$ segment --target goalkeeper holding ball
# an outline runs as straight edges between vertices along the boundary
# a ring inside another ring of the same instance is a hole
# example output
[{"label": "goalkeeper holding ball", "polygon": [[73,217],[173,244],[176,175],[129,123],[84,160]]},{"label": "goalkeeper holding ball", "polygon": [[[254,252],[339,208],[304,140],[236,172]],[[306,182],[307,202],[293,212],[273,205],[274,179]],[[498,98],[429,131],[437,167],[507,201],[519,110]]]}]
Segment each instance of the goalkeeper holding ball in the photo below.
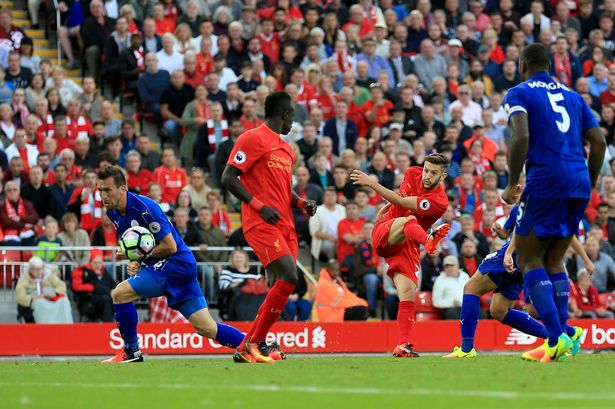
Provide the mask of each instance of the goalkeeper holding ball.
[{"label": "goalkeeper holding ball", "polygon": [[138,261],[131,261],[127,268],[130,278],[120,283],[112,292],[115,318],[125,345],[115,356],[102,362],[114,363],[143,362],[143,357],[139,348],[137,333],[137,312],[133,302],[139,299],[165,295],[171,308],[178,310],[184,315],[200,335],[213,339],[222,345],[235,349],[243,340],[244,334],[233,327],[215,322],[209,313],[204,295],[197,280],[197,267],[195,258],[174,227],[162,211],[157,203],[147,197],[128,192],[124,170],[118,166],[110,166],[99,171],[98,188],[108,217],[113,223],[120,237],[132,227],[140,226],[150,231],[154,237],[156,244],[151,252]]}]

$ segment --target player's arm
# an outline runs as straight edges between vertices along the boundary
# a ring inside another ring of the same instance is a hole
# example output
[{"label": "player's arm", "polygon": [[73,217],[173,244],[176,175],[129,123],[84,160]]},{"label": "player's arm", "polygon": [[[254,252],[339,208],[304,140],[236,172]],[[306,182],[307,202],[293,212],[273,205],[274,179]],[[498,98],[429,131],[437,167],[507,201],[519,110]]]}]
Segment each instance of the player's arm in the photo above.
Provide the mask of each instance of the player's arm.
[{"label": "player's arm", "polygon": [[259,213],[259,214],[268,224],[276,224],[280,219],[280,215],[276,209],[266,206],[250,193],[241,182],[239,178],[242,173],[242,171],[236,167],[229,164],[227,164],[221,178],[221,183],[225,189],[226,189],[243,202]]},{"label": "player's arm", "polygon": [[372,179],[366,174],[363,172],[355,169],[350,176],[351,179],[355,185],[368,186],[374,190],[389,202],[414,211],[418,210],[417,206],[418,200],[417,196],[402,197],[393,191],[388,189]]},{"label": "player's arm", "polygon": [[589,275],[592,275],[595,270],[595,266],[591,260],[586,252],[584,246],[580,242],[576,236],[573,236],[572,240],[570,245],[574,252],[581,257],[587,271]]},{"label": "player's arm", "polygon": [[312,200],[306,200],[302,198],[293,190],[292,193],[291,206],[294,208],[300,208],[304,209],[309,216],[313,216],[315,214],[317,207],[316,201]]},{"label": "player's arm", "polygon": [[584,132],[584,139],[588,141],[590,145],[588,164],[590,178],[592,189],[596,184],[596,182],[605,157],[606,143],[604,133],[600,127],[594,127]]},{"label": "player's arm", "polygon": [[512,257],[516,249],[515,242],[515,232],[513,229],[512,235],[508,247],[505,252],[504,257],[503,264],[508,273],[513,273],[515,270],[514,261]]},{"label": "player's arm", "polygon": [[171,256],[177,252],[177,245],[171,233],[169,233],[161,239],[150,254],[145,258],[165,258]]},{"label": "player's arm", "polygon": [[521,188],[519,184],[520,176],[527,156],[529,143],[529,136],[528,117],[525,112],[520,112],[510,117],[509,123],[511,127],[509,169],[509,174],[508,185],[502,195],[502,199],[507,203],[512,204],[516,202],[521,192]]}]

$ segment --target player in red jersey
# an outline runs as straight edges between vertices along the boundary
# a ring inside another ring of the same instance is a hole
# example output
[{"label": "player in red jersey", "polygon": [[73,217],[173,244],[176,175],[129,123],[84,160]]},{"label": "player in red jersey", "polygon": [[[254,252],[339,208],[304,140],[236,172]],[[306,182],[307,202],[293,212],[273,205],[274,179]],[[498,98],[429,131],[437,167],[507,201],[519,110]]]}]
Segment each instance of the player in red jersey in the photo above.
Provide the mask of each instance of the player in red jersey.
[{"label": "player in red jersey", "polygon": [[276,92],[267,97],[265,103],[265,123],[242,134],[237,140],[231,153],[221,180],[223,186],[242,201],[242,211],[243,229],[246,239],[263,265],[276,280],[260,308],[259,312],[234,356],[235,362],[273,362],[265,338],[269,329],[277,321],[294,289],[298,279],[296,264],[298,248],[293,216],[292,208],[303,208],[310,217],[316,212],[316,202],[302,199],[294,192],[291,185],[293,164],[296,158],[290,145],[282,139],[280,135],[288,134],[291,130],[294,113],[290,96],[284,92]]},{"label": "player in red jersey", "polygon": [[424,245],[427,253],[434,253],[438,243],[449,231],[450,225],[444,224],[437,227],[428,235],[425,231],[443,215],[448,205],[448,198],[441,183],[447,176],[446,171],[449,165],[448,159],[443,154],[432,154],[426,157],[424,167],[410,167],[406,172],[398,194],[382,186],[363,172],[356,170],[351,175],[354,184],[369,186],[389,202],[378,214],[378,220],[372,232],[372,242],[377,254],[385,258],[389,266],[387,273],[394,283],[400,300],[397,319],[399,331],[399,341],[393,352],[395,357],[419,357],[410,341],[410,335],[415,319],[415,294],[418,283],[420,267],[420,246]]}]

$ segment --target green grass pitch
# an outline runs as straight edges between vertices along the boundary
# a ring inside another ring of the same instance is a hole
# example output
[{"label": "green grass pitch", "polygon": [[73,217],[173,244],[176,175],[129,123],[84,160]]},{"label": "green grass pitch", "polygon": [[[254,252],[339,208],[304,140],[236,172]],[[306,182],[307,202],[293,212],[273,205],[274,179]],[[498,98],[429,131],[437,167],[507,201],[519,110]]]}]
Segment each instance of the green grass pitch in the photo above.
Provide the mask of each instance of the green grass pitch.
[{"label": "green grass pitch", "polygon": [[161,408],[165,409],[194,408],[308,408],[317,409],[340,408],[435,408],[457,409],[461,408],[586,409],[615,409],[615,354],[581,354],[564,363],[542,364],[525,362],[512,355],[485,355],[473,360],[444,360],[437,356],[428,356],[417,359],[399,359],[381,356],[357,357],[291,357],[286,361],[269,365],[257,364],[234,364],[230,359],[147,359],[143,364],[103,365],[95,361],[21,361],[0,363],[1,407],[5,409],[24,408],[114,408]]}]

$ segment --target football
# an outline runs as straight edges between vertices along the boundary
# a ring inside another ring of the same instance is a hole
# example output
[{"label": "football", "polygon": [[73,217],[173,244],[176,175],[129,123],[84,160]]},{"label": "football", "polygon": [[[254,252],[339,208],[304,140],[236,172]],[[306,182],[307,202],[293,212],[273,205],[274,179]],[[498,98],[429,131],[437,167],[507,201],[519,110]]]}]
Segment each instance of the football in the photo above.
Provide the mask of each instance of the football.
[{"label": "football", "polygon": [[139,261],[144,257],[150,254],[153,250],[155,246],[155,238],[149,230],[140,226],[134,226],[125,231],[120,239],[119,244],[122,252],[126,258],[132,261]]}]

